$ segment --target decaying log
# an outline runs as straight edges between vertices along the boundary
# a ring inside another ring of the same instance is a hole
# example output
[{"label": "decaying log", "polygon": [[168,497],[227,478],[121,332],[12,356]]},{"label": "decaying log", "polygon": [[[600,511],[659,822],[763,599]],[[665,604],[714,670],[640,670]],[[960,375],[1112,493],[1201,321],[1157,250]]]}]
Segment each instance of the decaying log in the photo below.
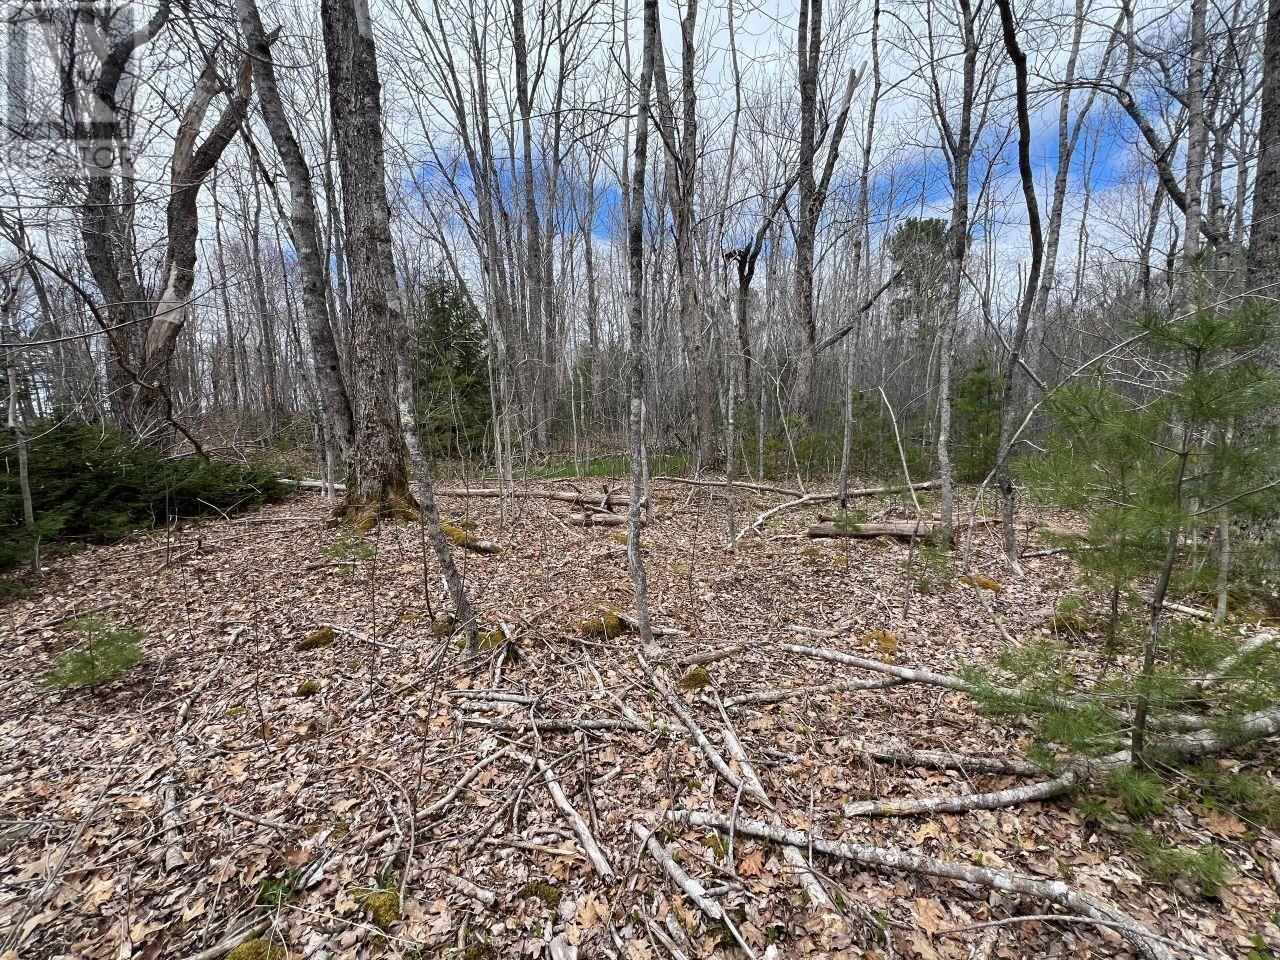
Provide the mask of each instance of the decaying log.
[{"label": "decaying log", "polygon": [[1010,870],[972,866],[910,853],[890,847],[875,847],[825,840],[802,830],[789,829],[738,816],[732,823],[726,818],[692,811],[667,811],[668,819],[693,827],[713,829],[727,833],[732,829],[739,833],[821,853],[885,871],[918,873],[1028,897],[1059,905],[1082,916],[1100,920],[1112,925],[1148,960],[1172,960],[1172,955],[1160,939],[1135,919],[1114,906],[1090,895],[1078,892],[1062,881],[1049,881]]},{"label": "decaying log", "polygon": [[935,541],[943,536],[943,527],[941,523],[929,521],[888,521],[886,522],[848,523],[819,523],[811,525],[806,534],[811,538],[872,538],[884,536],[902,539],[912,539]]}]

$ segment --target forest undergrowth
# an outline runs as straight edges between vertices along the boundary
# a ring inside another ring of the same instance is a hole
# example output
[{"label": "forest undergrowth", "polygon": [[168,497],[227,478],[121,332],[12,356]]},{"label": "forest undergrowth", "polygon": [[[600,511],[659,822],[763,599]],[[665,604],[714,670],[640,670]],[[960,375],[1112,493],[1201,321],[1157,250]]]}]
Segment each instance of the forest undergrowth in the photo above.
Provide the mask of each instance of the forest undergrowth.
[{"label": "forest undergrowth", "polygon": [[[441,497],[443,519],[497,552],[459,554],[484,632],[474,655],[450,635],[438,573],[424,574],[420,526],[383,524],[367,536],[327,525],[324,499],[302,494],[250,514],[149,533],[53,559],[37,593],[0,607],[6,657],[0,667],[0,958],[152,958],[260,960],[383,957],[831,957],[972,958],[1176,956],[1269,958],[1280,951],[1280,810],[1274,745],[1165,764],[1158,779],[1121,773],[973,811],[911,802],[1018,792],[1061,776],[1037,751],[1045,731],[941,682],[1049,642],[1068,652],[1079,677],[1103,675],[1128,653],[1107,649],[1061,533],[1083,525],[1068,514],[1038,516],[1057,536],[1023,530],[1023,574],[1007,571],[996,527],[976,523],[970,550],[947,551],[901,539],[809,539],[815,510],[782,512],[728,550],[722,490],[659,481],[644,544],[659,655],[644,656],[624,617],[633,602],[621,528],[575,525],[557,500]],[[128,646],[117,672],[93,663],[92,683],[78,684],[67,653],[91,648],[95,636]],[[857,522],[911,520],[910,499],[862,500]],[[1267,629],[1242,610],[1219,633],[1241,645]],[[781,501],[762,492],[739,492],[738,517],[750,520]],[[1192,603],[1173,616],[1197,625]]]}]

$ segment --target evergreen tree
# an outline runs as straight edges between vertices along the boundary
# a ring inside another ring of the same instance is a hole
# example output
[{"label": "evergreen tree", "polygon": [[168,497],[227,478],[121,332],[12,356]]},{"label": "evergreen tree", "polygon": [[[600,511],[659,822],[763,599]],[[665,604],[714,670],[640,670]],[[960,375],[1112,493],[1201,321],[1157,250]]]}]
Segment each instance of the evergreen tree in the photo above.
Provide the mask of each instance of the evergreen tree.
[{"label": "evergreen tree", "polygon": [[1166,624],[1167,601],[1231,576],[1228,552],[1219,548],[1218,526],[1225,510],[1236,518],[1273,514],[1278,504],[1274,473],[1280,454],[1276,431],[1232,431],[1233,424],[1249,421],[1280,399],[1280,378],[1255,360],[1272,331],[1265,313],[1252,304],[1225,310],[1213,302],[1209,288],[1198,281],[1191,290],[1192,308],[1178,317],[1145,316],[1140,323],[1148,351],[1145,364],[1127,367],[1151,371],[1150,381],[1118,388],[1127,378],[1115,374],[1059,390],[1048,402],[1054,426],[1042,458],[1027,460],[1022,473],[1034,492],[1056,504],[1085,512],[1090,530],[1080,558],[1087,586],[1102,587],[1107,595],[1107,638],[1118,660],[1116,673],[1096,679],[1084,691],[1097,707],[1060,710],[1052,699],[1068,689],[1081,704],[1068,650],[1051,644],[1025,648],[1005,658],[1001,666],[1028,681],[1040,699],[1002,707],[1038,713],[1042,742],[1089,754],[1120,749],[1126,736],[1135,768],[1146,763],[1146,736],[1154,721],[1175,712],[1211,709],[1218,723],[1229,725],[1231,716],[1280,699],[1280,667],[1268,649],[1234,664],[1233,682],[1219,686],[1211,703],[1195,682],[1232,649],[1223,632],[1203,625]]},{"label": "evergreen tree", "polygon": [[412,338],[414,395],[424,446],[432,457],[471,457],[482,449],[485,431],[490,419],[489,380],[483,322],[464,288],[441,271],[408,288],[407,314]]}]

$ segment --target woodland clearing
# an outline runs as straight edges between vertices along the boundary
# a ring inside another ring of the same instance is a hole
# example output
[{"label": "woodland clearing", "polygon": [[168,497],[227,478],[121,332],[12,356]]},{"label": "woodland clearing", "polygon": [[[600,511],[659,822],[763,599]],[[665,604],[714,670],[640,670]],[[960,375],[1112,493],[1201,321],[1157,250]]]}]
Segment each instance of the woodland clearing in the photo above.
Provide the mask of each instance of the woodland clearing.
[{"label": "woodland clearing", "polygon": [[[970,571],[906,561],[919,547],[899,539],[807,539],[814,509],[780,512],[731,552],[725,545],[722,491],[658,481],[644,547],[661,656],[641,659],[634,634],[582,629],[602,608],[631,609],[624,532],[568,524],[566,504],[532,497],[500,501],[441,496],[443,518],[502,548],[500,554],[459,553],[487,641],[474,657],[432,622],[444,603],[436,573],[425,583],[420,525],[382,525],[366,537],[325,525],[328,503],[302,493],[252,514],[135,536],[52,560],[39,595],[0,608],[6,657],[0,677],[0,957],[215,958],[250,937],[275,936],[293,957],[904,957],[1112,957],[1144,949],[1115,922],[1027,894],[824,854],[820,840],[873,847],[1061,885],[1120,912],[1153,934],[1148,955],[1258,957],[1280,937],[1280,835],[1180,792],[1143,827],[1184,845],[1213,844],[1230,863],[1230,879],[1211,900],[1183,881],[1154,883],[1127,835],[1137,825],[1113,797],[1103,823],[1064,797],[988,810],[903,816],[859,816],[866,802],[989,793],[1045,780],[1022,756],[1031,739],[1018,721],[984,716],[966,694],[795,653],[799,645],[944,673],[991,661],[1005,645],[1048,633],[1059,599],[1075,585],[1075,560],[1028,537],[1023,577],[1006,577],[998,529],[974,526]],[[142,663],[96,693],[47,690],[39,683],[54,656],[72,642],[70,620],[87,611],[146,632]],[[1268,745],[1217,763],[1276,781],[1276,747]],[[1103,669],[1098,641],[1083,630],[1071,638],[1081,673]],[[752,836],[751,824],[806,831],[808,850]],[[740,490],[738,510],[750,517],[778,505],[777,494]],[[910,519],[901,498],[865,501],[882,519]],[[736,824],[727,833],[677,820],[686,810]],[[1243,642],[1259,628],[1235,623]]]}]

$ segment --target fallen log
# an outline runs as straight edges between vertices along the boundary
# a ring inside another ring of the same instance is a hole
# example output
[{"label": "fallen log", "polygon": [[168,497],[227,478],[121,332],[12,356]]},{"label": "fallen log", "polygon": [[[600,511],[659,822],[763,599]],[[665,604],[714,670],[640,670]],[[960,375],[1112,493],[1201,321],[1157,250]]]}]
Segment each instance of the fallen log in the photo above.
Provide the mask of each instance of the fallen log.
[{"label": "fallen log", "polygon": [[[622,527],[628,525],[628,517],[624,514],[617,514],[605,512],[588,511],[581,513],[570,513],[564,518],[568,523],[585,527],[601,526],[608,527]],[[642,516],[641,525],[646,525]]]},{"label": "fallen log", "polygon": [[597,507],[607,510],[616,509],[626,509],[629,505],[629,495],[618,496],[612,491],[605,491],[597,495],[588,494],[575,491],[556,491],[521,489],[503,490],[499,488],[443,488],[437,491],[437,495],[464,498],[498,499],[504,496],[517,499],[540,499],[561,502],[579,506]]},{"label": "fallen log", "polygon": [[1100,921],[1117,930],[1147,960],[1172,960],[1166,939],[1153,933],[1135,919],[1115,906],[1090,895],[1078,892],[1062,881],[1048,881],[1011,870],[980,867],[914,854],[890,847],[875,847],[825,840],[804,831],[775,826],[739,816],[732,819],[691,811],[666,811],[667,819],[693,827],[714,829],[726,833],[731,831],[847,860],[885,871],[918,873],[1029,897],[1061,906],[1079,915]]},{"label": "fallen log", "polygon": [[838,524],[831,522],[813,524],[808,529],[807,535],[811,538],[872,538],[885,536],[902,539],[937,540],[943,536],[943,527],[941,523],[927,521],[923,522],[909,521],[887,522],[849,523]]}]

